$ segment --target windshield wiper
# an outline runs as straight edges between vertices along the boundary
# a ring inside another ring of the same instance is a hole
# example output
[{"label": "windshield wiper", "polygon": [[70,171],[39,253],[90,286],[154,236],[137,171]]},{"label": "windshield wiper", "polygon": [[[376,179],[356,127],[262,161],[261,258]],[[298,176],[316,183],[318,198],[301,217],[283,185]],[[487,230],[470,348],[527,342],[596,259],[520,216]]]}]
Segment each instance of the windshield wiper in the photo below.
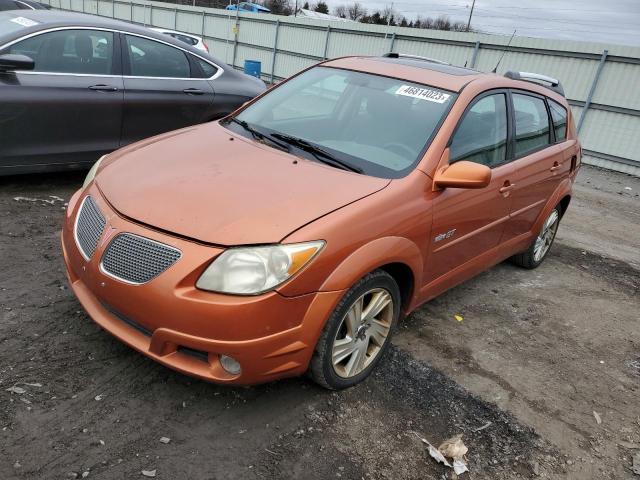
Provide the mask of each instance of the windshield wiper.
[{"label": "windshield wiper", "polygon": [[343,160],[339,159],[319,146],[300,138],[280,133],[273,133],[272,137],[282,140],[301,149],[302,150],[311,153],[318,160],[326,164],[346,170],[358,173],[363,173],[362,169]]},{"label": "windshield wiper", "polygon": [[290,152],[290,147],[285,143],[280,142],[272,138],[272,136],[263,133],[250,126],[246,121],[238,119],[234,117],[230,117],[226,122],[233,122],[239,125],[252,135],[255,139],[260,140],[267,140],[281,149],[287,152]]}]

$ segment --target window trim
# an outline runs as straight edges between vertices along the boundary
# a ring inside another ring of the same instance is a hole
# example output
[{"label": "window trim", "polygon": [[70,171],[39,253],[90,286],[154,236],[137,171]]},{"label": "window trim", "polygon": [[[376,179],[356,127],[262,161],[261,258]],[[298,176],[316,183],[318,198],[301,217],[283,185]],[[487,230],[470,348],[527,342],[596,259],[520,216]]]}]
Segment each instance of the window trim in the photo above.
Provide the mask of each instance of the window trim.
[{"label": "window trim", "polygon": [[[72,30],[82,30],[105,31],[114,33],[114,37],[120,34],[131,35],[162,43],[182,51],[188,55],[192,55],[214,66],[217,70],[215,74],[208,78],[187,78],[165,77],[151,77],[124,75],[122,73],[122,51],[124,47],[121,41],[118,53],[121,59],[120,74],[106,74],[102,75],[92,74],[68,73],[54,72],[36,72],[25,70],[19,70],[15,73],[34,75],[60,75],[86,77],[120,77],[127,78],[185,80],[190,80],[211,81],[220,77],[226,71],[221,66],[214,62],[188,50],[179,46],[174,45],[168,42],[141,34],[107,27],[69,26],[54,27],[33,32],[8,42],[0,46],[0,52],[6,48],[26,39],[43,34],[55,31]],[[115,51],[115,38],[114,40],[114,53]]]},{"label": "window trim", "polygon": [[[486,165],[491,169],[497,168],[507,164],[513,161],[513,149],[514,145],[512,137],[515,130],[515,126],[510,111],[510,93],[508,88],[495,88],[482,92],[472,99],[465,108],[447,142],[446,148],[450,148],[453,139],[470,110],[480,101],[485,97],[500,94],[504,95],[507,120],[507,131],[506,144],[505,161],[491,166]],[[465,160],[460,158],[459,160],[449,161],[450,164]]]},{"label": "window trim", "polygon": [[[529,156],[539,152],[556,144],[555,139],[555,132],[552,126],[551,116],[546,96],[526,90],[518,89],[509,89],[510,104],[513,126],[513,134],[512,143],[513,161],[515,161]],[[548,139],[549,143],[546,144],[531,150],[521,155],[517,156],[515,154],[515,148],[516,144],[515,131],[516,124],[515,119],[515,109],[512,96],[513,94],[517,94],[537,98],[543,101],[547,114],[549,129]]]}]

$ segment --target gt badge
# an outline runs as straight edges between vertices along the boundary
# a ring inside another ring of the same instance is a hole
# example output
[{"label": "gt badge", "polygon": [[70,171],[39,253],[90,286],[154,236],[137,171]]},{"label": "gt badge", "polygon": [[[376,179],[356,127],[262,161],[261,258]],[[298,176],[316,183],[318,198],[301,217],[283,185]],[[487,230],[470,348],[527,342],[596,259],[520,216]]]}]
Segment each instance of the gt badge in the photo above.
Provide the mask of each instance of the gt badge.
[{"label": "gt badge", "polygon": [[456,231],[456,229],[452,229],[444,233],[442,233],[436,236],[434,240],[436,242],[442,241],[442,240],[451,238],[455,233]]}]

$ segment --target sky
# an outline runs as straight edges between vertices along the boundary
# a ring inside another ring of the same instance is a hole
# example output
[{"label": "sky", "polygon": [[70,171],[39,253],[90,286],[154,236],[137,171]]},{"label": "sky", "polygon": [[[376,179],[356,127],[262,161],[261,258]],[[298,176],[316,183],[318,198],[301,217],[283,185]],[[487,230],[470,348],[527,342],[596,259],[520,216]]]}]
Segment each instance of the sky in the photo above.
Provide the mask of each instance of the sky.
[{"label": "sky", "polygon": [[[634,45],[640,47],[640,0],[476,0],[471,26],[482,32],[512,35],[515,28],[516,35]],[[395,0],[393,9],[409,18],[421,17],[434,17],[445,15],[455,21],[467,21],[472,0]],[[391,5],[392,0],[358,0],[369,10],[381,9]],[[324,0],[332,7],[342,4],[353,3],[354,0]]]}]

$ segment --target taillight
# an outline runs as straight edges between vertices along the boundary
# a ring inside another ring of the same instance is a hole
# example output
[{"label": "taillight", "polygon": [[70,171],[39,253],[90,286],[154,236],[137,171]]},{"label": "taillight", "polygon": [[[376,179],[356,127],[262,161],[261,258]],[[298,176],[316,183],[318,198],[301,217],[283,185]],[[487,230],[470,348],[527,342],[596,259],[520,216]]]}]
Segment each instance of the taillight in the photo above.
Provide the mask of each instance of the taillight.
[{"label": "taillight", "polygon": [[203,45],[207,53],[209,52],[209,48],[207,44],[204,42],[203,41]]}]

